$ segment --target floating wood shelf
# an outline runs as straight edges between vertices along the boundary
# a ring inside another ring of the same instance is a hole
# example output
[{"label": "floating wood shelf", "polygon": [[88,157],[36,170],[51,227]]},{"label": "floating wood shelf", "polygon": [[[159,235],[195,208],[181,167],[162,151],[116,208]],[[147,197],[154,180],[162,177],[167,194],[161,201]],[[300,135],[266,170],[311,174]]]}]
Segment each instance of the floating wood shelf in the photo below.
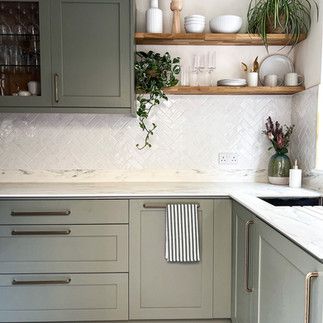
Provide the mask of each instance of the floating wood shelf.
[{"label": "floating wood shelf", "polygon": [[[136,33],[135,35],[136,43],[144,45],[215,45],[247,46],[263,45],[263,40],[258,34],[224,34],[210,33],[202,34],[182,33],[178,34],[164,33]],[[267,34],[267,41],[269,45],[285,46],[289,44],[291,40],[291,36],[286,34]],[[303,41],[306,37],[306,35],[300,35],[299,42]]]},{"label": "floating wood shelf", "polygon": [[195,87],[187,86],[178,86],[165,89],[165,93],[172,95],[290,95],[298,93],[303,91],[306,89],[302,86],[288,87],[287,86],[273,87],[267,87],[263,86],[255,87],[229,87],[225,86],[205,87],[200,86]]}]

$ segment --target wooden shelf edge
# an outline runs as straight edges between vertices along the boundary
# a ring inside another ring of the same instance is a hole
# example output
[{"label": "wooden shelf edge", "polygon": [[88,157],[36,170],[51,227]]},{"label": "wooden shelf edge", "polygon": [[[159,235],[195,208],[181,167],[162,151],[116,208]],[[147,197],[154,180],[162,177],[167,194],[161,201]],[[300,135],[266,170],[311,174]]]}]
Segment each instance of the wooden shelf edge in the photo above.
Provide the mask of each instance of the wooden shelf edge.
[{"label": "wooden shelf edge", "polygon": [[225,86],[203,87],[179,86],[178,86],[165,89],[164,92],[171,95],[292,95],[304,91],[305,87],[301,86],[289,87],[285,86],[275,87],[267,87],[263,86],[255,87],[229,87]]},{"label": "wooden shelf edge", "polygon": [[[254,46],[263,45],[263,40],[258,34],[226,34],[208,33],[202,34],[182,33],[178,34],[164,33],[142,33],[138,32],[135,35],[136,44],[140,45],[221,45],[250,46]],[[287,46],[293,37],[287,34],[267,34],[267,40],[269,45]],[[307,38],[305,34],[304,34],[300,36],[299,41],[300,42]]]}]

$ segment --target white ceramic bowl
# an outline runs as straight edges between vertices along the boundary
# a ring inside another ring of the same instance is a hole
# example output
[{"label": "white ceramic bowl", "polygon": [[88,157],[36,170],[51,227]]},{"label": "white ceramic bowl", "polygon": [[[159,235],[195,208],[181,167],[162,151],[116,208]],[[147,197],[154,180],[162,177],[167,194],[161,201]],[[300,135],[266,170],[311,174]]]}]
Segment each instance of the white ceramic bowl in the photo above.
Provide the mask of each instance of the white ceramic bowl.
[{"label": "white ceramic bowl", "polygon": [[188,18],[190,19],[186,19],[184,22],[184,23],[195,22],[205,23],[205,20],[200,19],[196,18]]},{"label": "white ceramic bowl", "polygon": [[210,22],[210,28],[211,32],[216,33],[238,33],[241,28],[242,24],[242,19],[240,16],[230,15],[223,15],[213,18]]},{"label": "white ceramic bowl", "polygon": [[183,19],[185,20],[190,19],[197,19],[204,20],[204,22],[206,18],[204,16],[200,15],[190,15],[192,16],[187,16]]},{"label": "white ceramic bowl", "polygon": [[203,32],[205,28],[205,24],[203,23],[188,23],[184,25],[186,32],[191,33],[203,33]]}]

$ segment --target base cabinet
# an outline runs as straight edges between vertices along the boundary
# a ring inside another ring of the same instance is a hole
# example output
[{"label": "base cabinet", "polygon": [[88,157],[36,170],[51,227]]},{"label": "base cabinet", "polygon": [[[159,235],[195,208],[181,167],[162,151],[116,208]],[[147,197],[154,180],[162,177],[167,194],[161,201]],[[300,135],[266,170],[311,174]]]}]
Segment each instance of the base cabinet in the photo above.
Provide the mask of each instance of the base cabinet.
[{"label": "base cabinet", "polygon": [[232,303],[231,307],[232,317],[232,322],[237,323],[252,323],[252,313],[253,297],[252,292],[253,288],[252,271],[252,260],[255,235],[255,216],[238,204],[234,202],[232,212]]},{"label": "base cabinet", "polygon": [[[130,242],[130,278],[129,283],[130,319],[140,320],[167,319],[211,319],[213,315],[213,242],[213,200],[140,200],[130,202],[130,232],[129,236]],[[200,203],[199,212],[201,255],[201,261],[197,263],[168,263],[165,259],[165,208],[144,208],[145,203],[157,205],[171,203],[194,203]],[[228,299],[230,280],[224,273],[222,282],[217,282],[217,293],[222,288],[225,296],[224,300],[214,301],[216,307],[222,305],[225,300],[229,303]],[[223,245],[216,245],[217,253],[224,258],[230,254],[229,245],[225,239]],[[216,262],[219,267],[219,275],[228,270],[226,261],[219,257]],[[225,303],[219,315],[229,315],[223,313],[229,306]],[[226,226],[225,220],[229,221],[229,214],[222,214],[227,217],[222,224]],[[223,227],[219,226],[218,229],[221,236]],[[223,217],[219,214],[219,221],[223,221]]]},{"label": "base cabinet", "polygon": [[[323,323],[322,300],[322,282],[323,278],[320,273],[323,269],[322,264],[317,261],[279,233],[261,221],[257,221],[256,238],[254,265],[253,267],[255,276],[254,303],[254,317],[253,322],[266,323],[270,323],[274,322],[279,323]],[[306,303],[309,305],[308,310],[305,310]],[[306,290],[309,286],[308,295]],[[309,277],[312,273],[313,277]]]},{"label": "base cabinet", "polygon": [[232,285],[232,321],[238,323],[323,323],[323,265],[295,244],[271,227],[256,217],[249,211],[237,203],[233,203],[233,256]]}]

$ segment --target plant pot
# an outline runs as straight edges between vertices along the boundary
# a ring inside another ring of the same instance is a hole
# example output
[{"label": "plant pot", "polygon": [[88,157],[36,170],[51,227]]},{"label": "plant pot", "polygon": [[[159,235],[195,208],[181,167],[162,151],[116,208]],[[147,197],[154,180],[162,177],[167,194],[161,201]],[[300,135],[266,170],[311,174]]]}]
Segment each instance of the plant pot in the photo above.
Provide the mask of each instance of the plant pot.
[{"label": "plant pot", "polygon": [[286,154],[277,152],[276,154],[272,156],[269,162],[268,169],[268,175],[269,183],[277,185],[288,185],[289,181],[289,171],[291,168],[291,163],[289,158]]},{"label": "plant pot", "polygon": [[[282,34],[286,33],[286,30],[283,28],[278,24],[277,23],[275,28],[274,20],[274,16],[269,16],[271,17],[268,17],[266,26],[267,34]],[[285,15],[280,15],[279,19],[280,23],[280,24],[284,26],[286,22],[286,19]]]}]

